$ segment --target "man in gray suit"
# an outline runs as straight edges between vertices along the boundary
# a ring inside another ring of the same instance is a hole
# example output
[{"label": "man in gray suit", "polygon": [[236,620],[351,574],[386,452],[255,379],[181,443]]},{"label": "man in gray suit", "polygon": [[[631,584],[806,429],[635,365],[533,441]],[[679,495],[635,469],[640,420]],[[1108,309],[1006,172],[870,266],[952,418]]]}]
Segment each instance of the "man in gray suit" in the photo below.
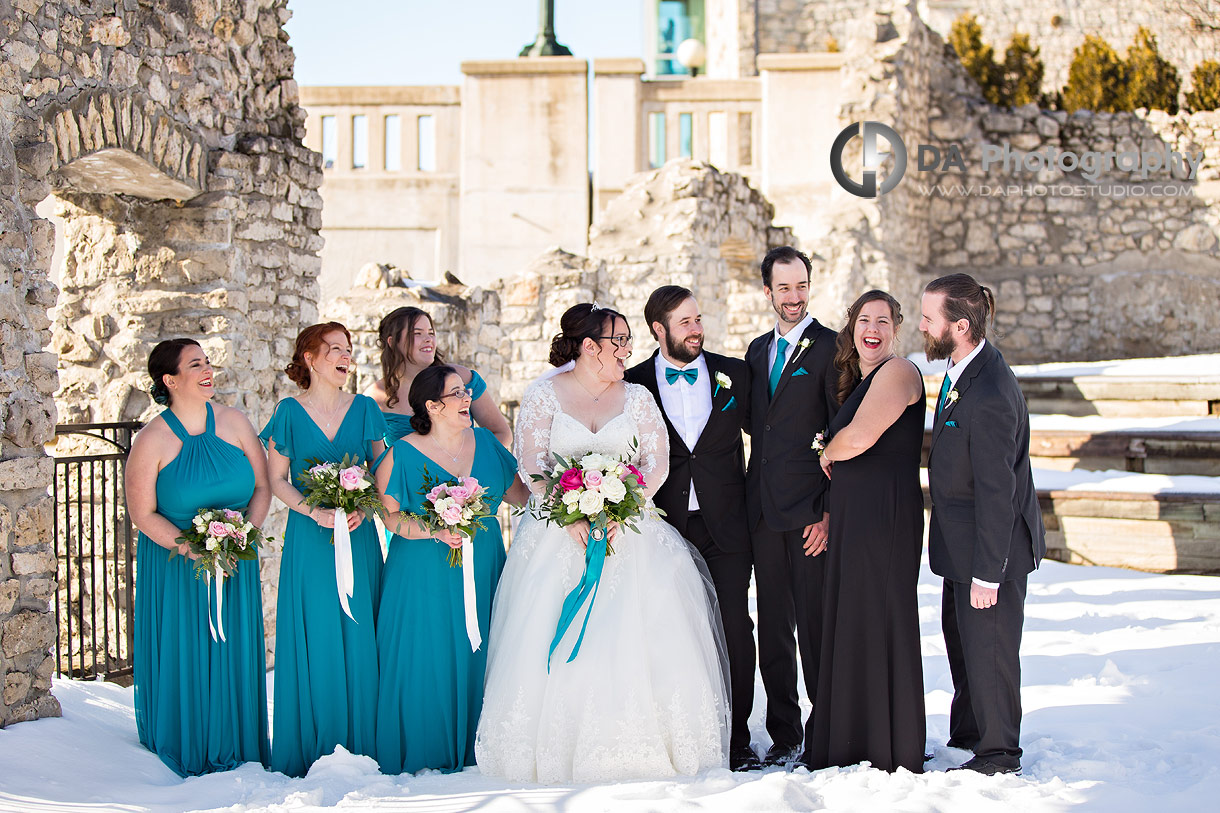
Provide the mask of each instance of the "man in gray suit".
[{"label": "man in gray suit", "polygon": [[996,310],[992,293],[967,274],[956,274],[933,280],[923,292],[921,327],[928,359],[950,359],[937,404],[928,466],[932,508],[929,531],[929,555],[932,572],[943,577],[942,624],[954,687],[948,745],[973,751],[975,756],[959,767],[989,775],[1020,771],[1020,645],[1028,574],[1036,568],[1045,551],[1045,531],[1030,471],[1028,411],[1017,380],[995,347],[986,341],[986,326]]}]

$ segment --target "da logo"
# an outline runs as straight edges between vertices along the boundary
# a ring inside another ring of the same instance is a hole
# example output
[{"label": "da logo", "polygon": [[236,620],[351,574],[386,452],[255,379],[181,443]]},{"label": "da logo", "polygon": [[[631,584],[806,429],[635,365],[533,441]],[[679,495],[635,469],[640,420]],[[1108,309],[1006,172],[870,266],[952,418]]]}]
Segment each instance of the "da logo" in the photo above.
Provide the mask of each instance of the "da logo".
[{"label": "da logo", "polygon": [[[871,121],[851,123],[839,133],[832,145],[830,155],[830,165],[834,178],[842,188],[855,195],[866,198],[875,198],[892,190],[903,177],[907,162],[907,152],[904,142],[894,129],[882,123]],[[849,177],[843,165],[843,152],[848,143],[858,135],[864,139],[863,160],[864,170],[862,180],[858,182]],[[878,188],[877,173],[885,157],[892,154],[894,158],[893,168]],[[877,137],[883,138],[889,145],[889,152],[878,151]]]}]

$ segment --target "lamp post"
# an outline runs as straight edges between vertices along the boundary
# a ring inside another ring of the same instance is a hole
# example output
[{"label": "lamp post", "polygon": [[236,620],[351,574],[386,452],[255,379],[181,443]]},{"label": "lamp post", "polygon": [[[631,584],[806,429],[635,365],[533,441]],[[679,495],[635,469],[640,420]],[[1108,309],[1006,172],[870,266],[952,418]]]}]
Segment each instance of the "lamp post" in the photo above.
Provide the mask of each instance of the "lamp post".
[{"label": "lamp post", "polygon": [[693,38],[683,40],[676,50],[675,56],[680,64],[687,68],[692,78],[697,77],[699,72],[704,66],[706,62],[706,48],[702,42]]},{"label": "lamp post", "polygon": [[554,29],[554,0],[540,0],[540,27],[539,32],[534,42],[524,47],[518,56],[522,57],[553,56],[572,56],[571,50],[556,41]]}]

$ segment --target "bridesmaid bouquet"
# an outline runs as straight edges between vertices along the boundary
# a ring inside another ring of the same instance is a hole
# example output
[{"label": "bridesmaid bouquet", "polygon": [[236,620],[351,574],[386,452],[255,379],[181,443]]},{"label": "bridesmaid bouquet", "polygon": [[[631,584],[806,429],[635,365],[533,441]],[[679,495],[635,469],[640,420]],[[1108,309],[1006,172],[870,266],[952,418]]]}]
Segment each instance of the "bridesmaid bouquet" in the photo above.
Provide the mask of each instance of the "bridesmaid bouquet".
[{"label": "bridesmaid bouquet", "polygon": [[[247,521],[241,512],[228,509],[200,509],[190,525],[178,538],[179,543],[188,543],[191,552],[199,557],[194,566],[195,578],[203,578],[220,570],[225,576],[232,577],[239,561],[257,559],[257,548],[273,539]],[[170,553],[170,560],[179,554],[175,548]]]},{"label": "bridesmaid bouquet", "polygon": [[[587,520],[592,528],[604,530],[611,521],[638,532],[635,522],[647,511],[643,476],[636,467],[625,460],[591,452],[579,457],[565,458],[556,454],[556,467],[549,473],[532,475],[533,479],[546,485],[544,495],[531,510],[535,518],[565,527],[581,520]],[[606,555],[613,555],[613,548],[607,543]],[[637,445],[633,439],[632,454]],[[650,509],[661,515],[660,509]]]},{"label": "bridesmaid bouquet", "polygon": [[334,512],[334,526],[331,537],[335,553],[335,567],[338,595],[341,607],[346,615],[354,621],[349,602],[355,591],[354,565],[350,534],[347,525],[347,515],[359,511],[370,517],[380,514],[384,511],[370,471],[353,455],[345,455],[340,463],[312,460],[306,461],[313,465],[298,476],[305,504],[311,507],[320,507]]},{"label": "bridesmaid bouquet", "polygon": [[[273,539],[245,519],[241,512],[228,509],[199,509],[190,526],[178,537],[179,543],[187,543],[191,552],[198,556],[194,569],[195,578],[206,579],[210,591],[213,577],[216,582],[216,619],[214,624],[209,605],[209,627],[213,640],[225,641],[222,612],[224,579],[232,577],[239,561],[257,559],[257,548]],[[176,549],[170,552],[169,559],[179,554]]]},{"label": "bridesmaid bouquet", "polygon": [[[444,482],[432,479],[425,467],[424,474],[424,484],[419,493],[424,497],[424,509],[422,513],[408,513],[408,517],[431,531],[449,530],[469,539],[478,531],[486,528],[485,519],[492,515],[484,498],[488,490],[472,476],[458,477],[456,482]],[[460,567],[463,561],[461,548],[450,548],[448,558],[449,567]]]},{"label": "bridesmaid bouquet", "polygon": [[345,455],[340,463],[310,460],[311,467],[298,476],[305,504],[314,507],[342,511],[345,515],[361,511],[370,516],[382,513],[383,507],[374,485],[374,477],[355,455]]}]

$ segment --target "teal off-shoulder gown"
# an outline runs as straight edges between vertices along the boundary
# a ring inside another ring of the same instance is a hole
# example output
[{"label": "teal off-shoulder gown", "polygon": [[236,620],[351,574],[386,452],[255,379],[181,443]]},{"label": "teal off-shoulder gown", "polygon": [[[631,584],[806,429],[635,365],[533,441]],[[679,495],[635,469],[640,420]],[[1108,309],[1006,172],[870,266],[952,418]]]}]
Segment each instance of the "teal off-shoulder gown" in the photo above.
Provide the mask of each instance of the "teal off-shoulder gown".
[{"label": "teal off-shoulder gown", "polygon": [[[233,577],[225,579],[222,607],[225,641],[214,641],[209,630],[209,613],[215,621],[216,589],[193,575],[194,562],[182,555],[169,559],[170,551],[140,533],[137,545],[133,667],[136,726],[140,742],[158,755],[167,766],[183,777],[230,769],[249,761],[269,763],[263,617],[258,560],[240,561]],[[213,412],[209,403],[205,432],[190,436],[171,410],[163,410],[162,417],[183,444],[179,454],[157,474],[156,486],[157,512],[180,529],[187,528],[200,508],[245,511],[256,487],[254,473],[243,450],[217,437]]]},{"label": "teal off-shoulder gown", "polygon": [[[390,438],[400,439],[413,432],[414,430],[410,423],[411,416],[395,412],[382,411],[387,424]],[[479,375],[477,371],[471,370],[472,376],[468,386],[472,393],[472,401],[478,400],[486,391],[487,387],[485,380]]]},{"label": "teal off-shoulder gown", "polygon": [[[354,620],[344,613],[338,598],[331,529],[322,527],[306,516],[295,511],[289,514],[281,563],[277,610],[271,768],[291,776],[303,776],[315,760],[333,752],[338,744],[353,753],[373,756],[375,742],[378,670],[375,634],[382,558],[373,523],[367,520],[350,533],[356,587],[349,603]],[[284,399],[260,435],[264,442],[274,441],[275,449],[289,459],[293,481],[316,461],[339,463],[345,455],[354,455],[367,465],[373,464],[371,443],[386,438],[386,425],[374,400],[357,394],[342,421],[333,440],[329,440],[295,398]]]},{"label": "teal off-shoulder gown", "polygon": [[[475,428],[476,447],[471,475],[487,488],[486,502],[493,515],[473,539],[478,618],[483,644],[472,653],[465,625],[461,568],[448,566],[448,546],[434,539],[409,540],[393,535],[382,579],[382,599],[377,636],[379,664],[377,759],[385,774],[410,773],[427,768],[450,772],[474,764],[474,741],[482,703],[492,600],[506,557],[500,526],[494,515],[516,475],[516,460],[486,428]],[[409,444],[401,440],[394,443],[394,467],[386,494],[398,500],[404,511],[422,513],[425,472],[434,480],[456,482],[456,476]]]}]

